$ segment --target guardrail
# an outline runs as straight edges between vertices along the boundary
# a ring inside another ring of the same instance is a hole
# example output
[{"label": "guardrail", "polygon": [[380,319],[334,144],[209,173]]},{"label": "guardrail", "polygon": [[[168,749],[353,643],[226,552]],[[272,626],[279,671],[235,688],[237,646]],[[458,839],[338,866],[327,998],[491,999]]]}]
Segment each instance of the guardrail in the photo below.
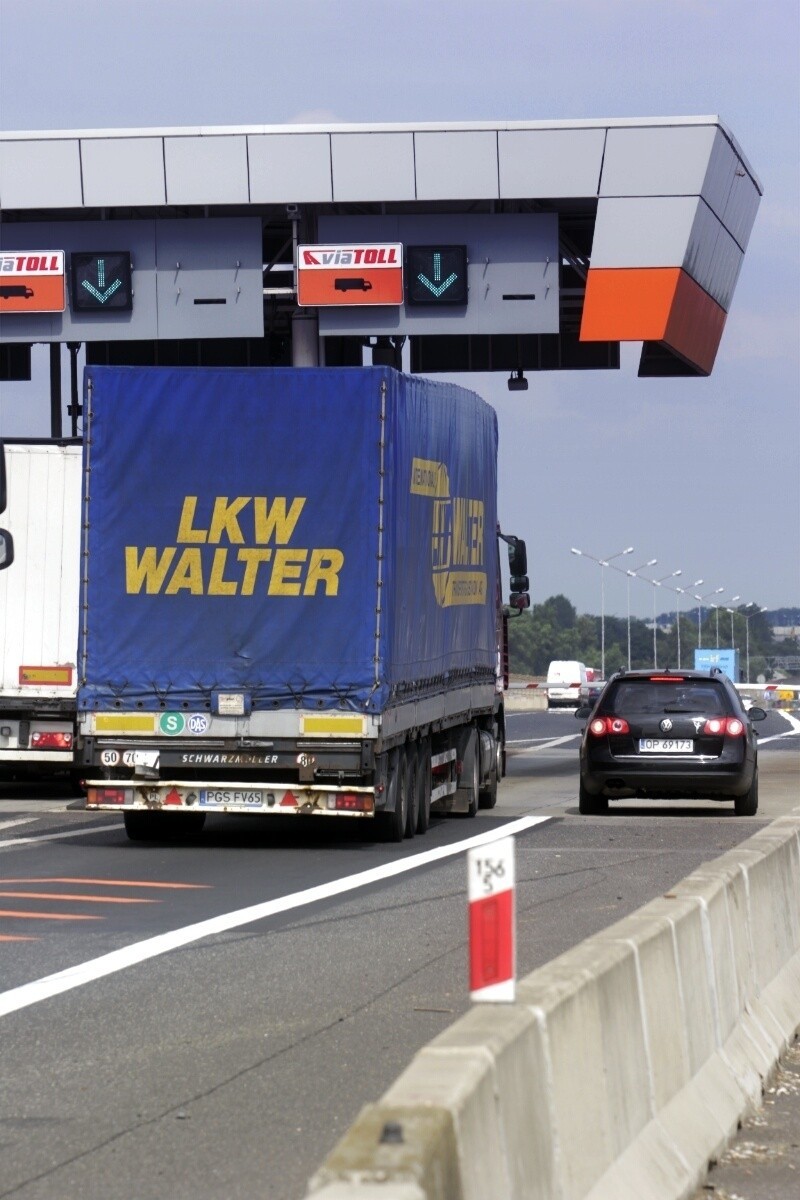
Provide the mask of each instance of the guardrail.
[{"label": "guardrail", "polygon": [[478,1005],[423,1049],[378,1103],[366,1107],[308,1186],[315,1200],[639,1200],[644,1197],[672,1200],[692,1194],[746,1112],[757,1106],[773,1067],[800,1027],[800,808],[713,862],[706,864],[666,894],[521,980],[515,1004]]}]

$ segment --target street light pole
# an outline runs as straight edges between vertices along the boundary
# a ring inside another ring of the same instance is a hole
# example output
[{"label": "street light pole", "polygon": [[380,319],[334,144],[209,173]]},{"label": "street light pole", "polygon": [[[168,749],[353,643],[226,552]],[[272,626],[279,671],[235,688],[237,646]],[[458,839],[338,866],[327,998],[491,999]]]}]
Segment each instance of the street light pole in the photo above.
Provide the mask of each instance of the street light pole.
[{"label": "street light pole", "polygon": [[656,608],[656,588],[661,586],[665,580],[682,575],[682,571],[679,569],[658,579],[649,581],[653,586],[653,667],[657,669],[657,631]]},{"label": "street light pole", "polygon": [[601,675],[605,681],[605,642],[604,619],[604,570],[613,559],[632,553],[635,548],[631,546],[621,551],[603,558],[598,558],[572,546],[570,552],[578,556],[586,557],[599,564],[601,569]]},{"label": "street light pole", "polygon": [[[728,608],[728,612],[730,613],[731,629],[731,648],[735,650],[734,635],[734,623],[733,618],[734,612],[734,608]],[[731,605],[740,599],[740,595],[734,595],[729,602]]]},{"label": "street light pole", "polygon": [[721,587],[702,596],[695,594],[694,598],[700,602],[698,609],[698,649],[702,648],[702,602],[710,596],[724,592],[724,587]]},{"label": "street light pole", "polygon": [[[754,616],[767,611],[767,607],[761,607],[754,613],[748,614],[744,613],[746,625],[746,671],[747,683],[750,684],[750,667],[749,644],[749,621]],[[750,602],[745,605],[745,609],[756,606],[756,602]]]},{"label": "street light pole", "polygon": [[654,558],[634,569],[626,571],[627,579],[627,656],[628,670],[631,671],[631,621],[630,598],[630,578],[637,577],[637,572],[645,567],[650,567],[656,564],[658,560]]},{"label": "street light pole", "polygon": [[[680,603],[678,599],[676,606],[677,636],[677,642],[678,668],[681,669],[681,650],[680,627]],[[692,582],[691,590],[703,584],[704,580],[702,578]],[[676,587],[675,592],[680,595],[686,594],[687,588]]]}]

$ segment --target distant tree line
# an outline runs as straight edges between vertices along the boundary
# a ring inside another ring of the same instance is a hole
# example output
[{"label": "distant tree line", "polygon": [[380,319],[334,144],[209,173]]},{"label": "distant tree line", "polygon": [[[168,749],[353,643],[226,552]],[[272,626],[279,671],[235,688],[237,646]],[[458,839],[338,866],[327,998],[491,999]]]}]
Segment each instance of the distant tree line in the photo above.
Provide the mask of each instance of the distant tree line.
[{"label": "distant tree line", "polygon": [[[580,614],[564,595],[555,595],[509,621],[510,670],[513,674],[545,676],[550,661],[555,659],[578,660],[599,671],[601,664],[601,616]],[[746,610],[749,615],[750,678],[754,681],[759,673],[771,678],[770,658],[781,653],[798,653],[795,642],[776,642],[773,638],[768,614],[740,608],[733,611],[733,645],[739,649],[740,666],[744,671],[747,634]],[[605,615],[605,655],[606,677],[628,664],[628,618]],[[652,623],[631,616],[630,625],[631,664],[634,669],[652,667],[654,654]],[[703,648],[731,646],[731,614],[725,609],[719,610],[719,639],[717,643],[717,615],[713,609],[703,608],[701,616]],[[676,617],[672,614],[667,628],[665,617],[658,618],[656,637],[657,663],[659,667],[678,667],[678,633]],[[698,645],[698,611],[696,607],[680,614],[680,666],[693,667],[694,651]]]}]

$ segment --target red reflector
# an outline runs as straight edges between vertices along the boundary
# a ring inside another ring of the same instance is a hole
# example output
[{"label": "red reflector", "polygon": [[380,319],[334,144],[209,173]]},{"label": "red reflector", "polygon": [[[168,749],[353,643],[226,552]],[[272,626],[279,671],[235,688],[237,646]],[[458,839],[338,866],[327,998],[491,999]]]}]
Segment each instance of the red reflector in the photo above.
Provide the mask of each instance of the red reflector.
[{"label": "red reflector", "polygon": [[656,675],[649,677],[649,682],[684,682],[684,677],[674,676],[676,675],[661,676]]},{"label": "red reflector", "polygon": [[369,795],[359,794],[343,793],[335,795],[335,809],[342,811],[354,811],[367,812],[372,811],[372,800]]},{"label": "red reflector", "polygon": [[98,788],[89,788],[87,798],[88,804],[126,804],[128,797],[128,789],[107,787],[102,787]]},{"label": "red reflector", "polygon": [[291,791],[286,791],[280,803],[280,807],[297,807],[298,803],[297,799]]},{"label": "red reflector", "polygon": [[174,787],[165,797],[163,802],[164,806],[180,806],[183,802],[180,794]]},{"label": "red reflector", "polygon": [[34,732],[31,737],[31,744],[34,749],[72,749],[73,737],[71,733],[55,732]]}]

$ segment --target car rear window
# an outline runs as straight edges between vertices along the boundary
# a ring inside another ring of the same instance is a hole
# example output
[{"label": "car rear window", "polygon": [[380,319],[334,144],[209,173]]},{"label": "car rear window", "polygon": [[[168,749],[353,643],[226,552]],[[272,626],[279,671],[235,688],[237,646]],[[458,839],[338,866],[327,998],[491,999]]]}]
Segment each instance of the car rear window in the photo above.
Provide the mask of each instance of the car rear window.
[{"label": "car rear window", "polygon": [[712,716],[727,715],[729,707],[724,689],[717,684],[707,681],[678,680],[666,682],[655,682],[645,678],[621,680],[610,687],[603,708],[611,715],[623,716],[629,714],[667,712],[689,712]]}]

